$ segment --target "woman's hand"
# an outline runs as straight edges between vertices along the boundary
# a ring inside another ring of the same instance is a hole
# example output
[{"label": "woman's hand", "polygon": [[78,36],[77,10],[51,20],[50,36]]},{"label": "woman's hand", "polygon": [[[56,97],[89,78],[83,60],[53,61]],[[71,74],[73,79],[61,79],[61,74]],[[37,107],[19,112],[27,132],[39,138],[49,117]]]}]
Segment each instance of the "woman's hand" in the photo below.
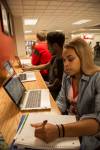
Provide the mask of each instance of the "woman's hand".
[{"label": "woman's hand", "polygon": [[57,126],[53,124],[49,123],[46,122],[45,125],[43,121],[43,123],[31,124],[32,127],[35,127],[35,136],[39,138],[48,143],[48,142],[52,142],[53,141],[59,137],[59,134]]}]

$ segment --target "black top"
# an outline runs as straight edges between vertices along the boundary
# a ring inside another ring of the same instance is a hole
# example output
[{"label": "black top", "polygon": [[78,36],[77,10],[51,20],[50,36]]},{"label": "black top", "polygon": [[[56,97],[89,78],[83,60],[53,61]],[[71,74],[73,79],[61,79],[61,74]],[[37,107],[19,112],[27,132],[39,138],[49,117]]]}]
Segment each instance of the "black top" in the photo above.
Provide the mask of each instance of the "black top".
[{"label": "black top", "polygon": [[[58,94],[61,88],[62,77],[63,73],[63,67],[64,69],[63,64],[63,62],[62,57],[54,56],[51,61],[49,71],[49,83],[48,87],[50,90],[52,95],[56,95],[54,96],[53,96],[55,99]],[[52,94],[53,93],[55,94]]]}]

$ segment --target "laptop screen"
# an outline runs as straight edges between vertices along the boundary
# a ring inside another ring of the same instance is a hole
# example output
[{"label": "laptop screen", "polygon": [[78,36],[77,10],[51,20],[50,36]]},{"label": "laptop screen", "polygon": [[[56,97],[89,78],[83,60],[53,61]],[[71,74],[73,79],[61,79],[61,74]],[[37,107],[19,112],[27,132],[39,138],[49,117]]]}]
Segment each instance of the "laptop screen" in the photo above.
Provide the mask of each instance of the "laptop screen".
[{"label": "laptop screen", "polygon": [[15,56],[17,62],[20,67],[21,67],[21,63],[20,60],[18,56]]},{"label": "laptop screen", "polygon": [[25,88],[21,82],[18,77],[14,76],[15,77],[11,77],[3,86],[4,88],[7,92],[13,101],[17,104],[19,103],[25,92]]},{"label": "laptop screen", "polygon": [[4,67],[9,75],[13,75],[15,72],[10,62],[8,61],[7,60],[4,64]]}]

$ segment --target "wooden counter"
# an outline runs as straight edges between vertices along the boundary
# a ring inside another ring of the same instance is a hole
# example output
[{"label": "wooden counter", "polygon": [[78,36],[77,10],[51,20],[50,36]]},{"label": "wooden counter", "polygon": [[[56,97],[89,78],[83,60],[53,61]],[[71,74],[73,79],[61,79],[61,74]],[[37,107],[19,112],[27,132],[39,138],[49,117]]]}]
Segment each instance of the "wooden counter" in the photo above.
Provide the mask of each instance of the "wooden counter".
[{"label": "wooden counter", "polygon": [[[20,119],[20,118],[23,113],[27,113],[25,111],[23,112],[20,111],[13,102],[3,88],[2,86],[0,89],[0,131],[2,134],[6,142],[9,144],[12,142],[14,135],[15,137],[16,132]],[[39,71],[34,71],[34,72],[36,76],[36,81],[26,82],[23,83],[26,88],[27,89],[29,89],[27,90],[42,88],[40,89],[47,88],[45,83]],[[60,114],[59,110],[56,104],[51,95],[50,96],[50,97],[52,108],[51,110],[45,110],[41,111],[42,114],[43,113],[51,113]],[[15,65],[15,69],[18,73],[19,72],[22,70],[16,66]],[[29,111],[35,114],[36,113],[40,112],[40,111]]]}]

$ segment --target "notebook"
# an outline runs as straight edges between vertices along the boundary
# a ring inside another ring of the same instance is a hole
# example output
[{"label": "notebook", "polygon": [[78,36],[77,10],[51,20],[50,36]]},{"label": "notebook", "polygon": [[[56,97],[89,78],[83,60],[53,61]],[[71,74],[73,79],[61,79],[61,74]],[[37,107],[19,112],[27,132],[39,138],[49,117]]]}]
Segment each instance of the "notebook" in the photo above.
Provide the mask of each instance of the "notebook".
[{"label": "notebook", "polygon": [[70,150],[75,149],[75,150],[80,148],[80,143],[78,137],[72,137],[68,138],[70,137],[59,138],[52,142],[48,143],[48,144],[38,138],[35,137],[34,134],[35,129],[32,127],[31,126],[32,123],[43,122],[44,120],[48,120],[49,123],[57,124],[61,124],[75,122],[76,120],[75,116],[67,115],[46,114],[37,114],[37,115],[30,113],[28,117],[25,118],[25,122],[24,120],[23,123],[19,129],[14,139],[15,139],[15,145],[19,146],[17,147],[19,148],[23,148],[21,147],[26,148],[24,147],[29,148],[31,148],[45,150],[45,149],[48,150],[63,150],[61,149],[66,150]]},{"label": "notebook", "polygon": [[[37,80],[36,79],[34,72],[29,71],[25,71],[27,72],[19,73],[17,74],[22,82],[29,81]],[[9,60],[7,60],[4,64],[4,68],[5,68],[8,74],[8,75],[12,76],[10,75],[16,74],[14,69]]]},{"label": "notebook", "polygon": [[36,78],[34,73],[35,72],[27,71],[23,73],[19,73],[17,74],[22,82],[28,81],[32,81],[36,80]]},{"label": "notebook", "polygon": [[11,76],[9,79],[4,82],[3,86],[6,91],[10,97],[13,102],[21,109],[19,110],[32,110],[41,109],[39,110],[44,109],[50,109],[51,107],[50,101],[49,90],[47,89],[41,89],[29,90],[27,91],[24,86],[21,82],[19,78],[20,77],[15,76]]}]

